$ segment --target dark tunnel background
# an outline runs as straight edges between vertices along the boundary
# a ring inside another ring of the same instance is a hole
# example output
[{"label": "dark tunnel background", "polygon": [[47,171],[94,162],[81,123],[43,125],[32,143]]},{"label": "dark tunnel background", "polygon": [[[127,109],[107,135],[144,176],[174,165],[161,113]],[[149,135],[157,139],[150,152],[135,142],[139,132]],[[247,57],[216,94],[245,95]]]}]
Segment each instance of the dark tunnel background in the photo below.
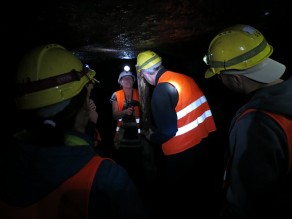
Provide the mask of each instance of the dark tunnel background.
[{"label": "dark tunnel background", "polygon": [[[291,26],[291,15],[287,1],[242,1],[238,2],[225,0],[216,2],[210,1],[150,1],[153,5],[140,1],[91,1],[65,0],[61,1],[45,1],[41,3],[26,2],[15,6],[18,8],[15,19],[4,24],[5,29],[3,48],[5,64],[2,80],[2,98],[4,106],[3,128],[10,133],[18,127],[19,121],[14,106],[14,90],[13,85],[18,63],[25,52],[35,46],[46,43],[59,43],[76,54],[85,63],[97,72],[97,78],[101,83],[94,88],[93,97],[96,103],[99,117],[97,126],[101,133],[105,145],[111,145],[115,127],[115,122],[112,118],[111,106],[109,102],[112,93],[119,89],[117,79],[125,64],[129,64],[135,75],[136,56],[141,50],[152,49],[162,57],[164,66],[168,69],[186,74],[194,78],[209,100],[219,132],[222,132],[222,141],[227,137],[229,123],[235,111],[244,101],[244,97],[234,93],[227,89],[216,77],[206,80],[203,75],[207,67],[202,59],[208,48],[210,41],[220,29],[238,23],[244,23],[252,25],[259,29],[274,48],[273,58],[285,64],[287,68],[284,78],[289,76],[291,49],[291,39],[288,33]],[[126,59],[119,56],[122,51],[128,52],[133,55]],[[121,35],[125,35],[133,41],[116,40]],[[15,7],[11,1],[6,8],[15,10]],[[227,142],[223,142],[218,148],[222,148]],[[136,19],[131,19],[130,15],[134,15]],[[161,9],[153,9],[155,5]],[[268,11],[270,16],[264,16]],[[142,11],[137,10],[143,6]],[[176,13],[172,16],[170,12]],[[91,8],[96,10],[91,12]],[[139,23],[143,19],[143,24]]]},{"label": "dark tunnel background", "polygon": [[[237,108],[244,103],[244,96],[234,93],[229,90],[215,77],[208,80],[204,79],[204,73],[207,68],[202,59],[208,48],[210,41],[221,28],[234,24],[229,19],[229,22],[224,21],[210,31],[198,29],[198,35],[194,39],[180,40],[176,40],[162,44],[159,42],[155,42],[147,46],[148,44],[135,46],[132,49],[134,56],[129,59],[120,58],[118,54],[113,54],[105,50],[99,51],[95,53],[80,48],[80,44],[85,43],[83,38],[75,36],[71,38],[67,38],[70,34],[69,30],[62,26],[65,24],[56,24],[54,18],[47,17],[38,13],[31,13],[35,10],[32,8],[19,14],[27,14],[28,18],[24,17],[17,20],[15,25],[8,25],[7,29],[11,32],[3,46],[5,53],[5,60],[8,64],[5,65],[5,81],[2,87],[2,97],[6,106],[2,111],[8,117],[3,118],[3,126],[6,127],[4,131],[10,133],[17,129],[20,119],[15,108],[13,97],[15,93],[13,88],[14,76],[17,70],[17,64],[26,51],[35,46],[45,43],[59,43],[73,52],[78,56],[93,69],[97,72],[96,78],[102,83],[96,85],[93,92],[93,98],[96,103],[99,116],[97,126],[101,134],[106,150],[112,151],[112,140],[114,133],[116,123],[112,118],[111,104],[109,100],[113,92],[120,88],[117,80],[119,73],[123,70],[123,66],[127,64],[131,66],[131,71],[135,74],[136,55],[141,51],[151,49],[159,54],[162,58],[164,66],[170,70],[186,74],[194,78],[200,87],[204,92],[210,104],[212,112],[216,121],[221,142],[218,140],[218,152],[222,152],[227,143],[228,130],[231,119]],[[290,77],[289,70],[291,68],[290,55],[291,48],[290,37],[287,31],[291,25],[290,19],[283,19],[288,17],[288,10],[281,16],[281,10],[285,7],[281,5],[273,17],[263,21],[257,17],[242,17],[238,18],[239,23],[246,21],[260,30],[274,48],[272,56],[276,60],[285,64],[287,68],[284,78]],[[27,23],[35,18],[42,19],[42,23]],[[52,5],[47,11],[47,13],[59,13],[57,9],[55,12]],[[112,32],[119,31],[118,27],[112,27]],[[115,45],[104,45],[114,49]],[[209,14],[204,14],[200,16],[212,16]],[[17,36],[16,40],[9,36]],[[80,34],[81,30],[74,30]],[[117,49],[122,52],[123,47]],[[204,17],[195,19],[206,19]],[[55,29],[51,26],[57,25]],[[116,3],[112,1],[112,6]],[[125,50],[130,50],[126,46]]]},{"label": "dark tunnel background", "polygon": [[[130,65],[131,71],[135,74],[136,55],[141,51],[148,49],[155,51],[161,56],[164,67],[170,70],[186,74],[194,78],[204,93],[209,102],[217,127],[218,138],[213,147],[213,163],[219,165],[214,168],[221,168],[225,149],[228,144],[228,134],[229,124],[236,110],[244,103],[245,99],[244,95],[236,94],[226,88],[217,77],[205,80],[204,73],[207,68],[202,59],[206,52],[210,42],[217,32],[223,28],[238,23],[244,23],[252,25],[259,29],[274,48],[272,58],[286,65],[287,69],[283,78],[291,77],[291,53],[292,49],[290,33],[291,23],[291,12],[286,1],[234,1],[230,0],[218,1],[178,1],[180,4],[196,2],[200,3],[201,8],[188,8],[187,13],[182,15],[186,24],[192,23],[191,28],[186,31],[180,31],[178,27],[172,25],[181,14],[175,14],[173,20],[162,24],[163,28],[152,29],[147,27],[160,20],[149,20],[145,30],[150,39],[144,39],[145,33],[134,29],[139,27],[143,28],[146,24],[135,23],[135,20],[125,20],[117,10],[119,5],[125,4],[132,1],[92,1],[64,0],[62,1],[45,1],[36,5],[32,4],[18,6],[17,20],[5,25],[4,42],[2,46],[5,64],[2,74],[2,125],[4,136],[17,130],[22,119],[15,108],[13,97],[15,93],[14,78],[18,63],[26,51],[37,45],[45,43],[59,43],[77,55],[97,73],[96,77],[100,82],[93,90],[92,97],[96,104],[99,116],[97,126],[103,142],[102,146],[108,156],[114,156],[113,147],[113,139],[116,123],[113,119],[111,105],[109,100],[113,92],[120,89],[117,79],[124,65]],[[114,39],[119,32],[134,35],[134,44],[129,46],[126,41],[116,46]],[[118,53],[112,53],[105,49],[101,50],[94,50],[100,45],[104,48],[108,48],[119,51],[132,51],[134,55],[127,59],[121,58]],[[85,7],[77,7],[88,2],[98,4],[97,15],[90,11],[92,17],[83,20],[89,9]],[[262,18],[262,11],[266,9],[274,10],[273,16],[266,18]],[[138,21],[146,17],[147,7],[144,14],[133,10]],[[157,10],[149,15],[171,19]],[[75,13],[77,22],[74,26],[70,21],[70,13]],[[171,5],[177,1],[151,1],[157,4],[159,2]],[[168,31],[177,29],[178,35],[171,35]],[[90,23],[90,19],[99,19],[104,18],[93,24]],[[134,1],[137,7],[144,1]],[[106,21],[106,16],[112,16],[112,20]],[[166,9],[165,13],[172,13]],[[183,32],[186,36],[180,37]],[[116,24],[105,22],[118,22]],[[68,8],[63,7],[69,4]],[[10,9],[15,9],[11,5]]]}]

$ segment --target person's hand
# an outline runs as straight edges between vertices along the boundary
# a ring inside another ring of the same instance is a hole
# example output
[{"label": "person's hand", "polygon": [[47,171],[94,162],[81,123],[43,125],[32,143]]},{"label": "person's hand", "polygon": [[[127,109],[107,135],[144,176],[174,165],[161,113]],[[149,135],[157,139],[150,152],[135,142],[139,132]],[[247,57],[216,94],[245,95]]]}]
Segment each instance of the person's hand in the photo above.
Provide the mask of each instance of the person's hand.
[{"label": "person's hand", "polygon": [[153,130],[151,129],[146,130],[142,129],[140,135],[145,137],[146,139],[146,140],[150,141],[150,137],[153,132]]},{"label": "person's hand", "polygon": [[91,98],[89,101],[89,107],[88,105],[89,111],[89,121],[94,123],[95,124],[97,123],[98,117],[98,113],[96,111],[96,106],[93,100]]},{"label": "person's hand", "polygon": [[89,99],[89,107],[88,105],[89,109],[89,110],[94,111],[96,111],[96,106],[93,100],[91,99]]},{"label": "person's hand", "polygon": [[128,108],[123,111],[125,114],[126,115],[132,115],[134,111],[133,107],[130,107]]},{"label": "person's hand", "polygon": [[150,127],[150,129],[148,131],[147,135],[145,136],[147,140],[151,141],[150,140],[150,136],[152,135],[153,131]]},{"label": "person's hand", "polygon": [[149,130],[141,129],[140,135],[145,136],[148,134]]}]

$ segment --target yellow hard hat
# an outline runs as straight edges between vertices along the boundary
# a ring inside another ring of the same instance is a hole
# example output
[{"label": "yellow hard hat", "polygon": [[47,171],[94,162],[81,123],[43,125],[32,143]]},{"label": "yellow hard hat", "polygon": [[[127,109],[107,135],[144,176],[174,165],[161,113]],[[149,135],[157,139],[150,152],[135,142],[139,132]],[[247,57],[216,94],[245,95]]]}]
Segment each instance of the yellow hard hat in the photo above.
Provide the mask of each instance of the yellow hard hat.
[{"label": "yellow hard hat", "polygon": [[136,68],[139,74],[141,71],[142,70],[148,69],[152,67],[161,62],[161,57],[159,56],[154,52],[149,50],[142,52],[138,54],[137,59],[137,60]]},{"label": "yellow hard hat", "polygon": [[85,67],[79,59],[72,53],[67,50],[63,47],[57,44],[49,44],[40,46],[32,50],[25,55],[20,62],[16,78],[16,83],[17,81],[19,95],[16,99],[16,104],[19,109],[35,109],[55,104],[76,96],[89,81],[93,80],[96,73],[95,71]]},{"label": "yellow hard hat", "polygon": [[247,69],[256,65],[260,63],[271,55],[273,51],[273,47],[270,45],[268,43],[262,34],[256,29],[248,25],[239,24],[225,29],[215,36],[211,42],[209,46],[208,53],[204,58],[205,63],[211,67],[205,72],[205,78],[210,78],[216,74],[220,74],[221,70],[242,70]]}]

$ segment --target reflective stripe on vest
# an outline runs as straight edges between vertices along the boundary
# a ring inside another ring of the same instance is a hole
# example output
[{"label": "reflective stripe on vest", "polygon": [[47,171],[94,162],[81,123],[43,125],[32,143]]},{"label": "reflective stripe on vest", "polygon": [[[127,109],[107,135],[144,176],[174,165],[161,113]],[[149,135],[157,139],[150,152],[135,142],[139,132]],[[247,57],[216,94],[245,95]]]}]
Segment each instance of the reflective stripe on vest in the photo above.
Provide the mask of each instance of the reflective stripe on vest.
[{"label": "reflective stripe on vest", "polygon": [[188,76],[170,71],[166,71],[158,80],[158,84],[160,83],[167,82],[173,85],[177,90],[179,99],[177,105],[175,109],[177,113],[177,124],[178,130],[175,136],[166,142],[162,144],[162,148],[165,155],[169,155],[174,154],[181,152],[198,144],[203,138],[207,137],[209,133],[216,130],[216,128],[212,114],[206,98],[198,86],[193,79]]},{"label": "reflective stripe on vest", "polygon": [[[197,127],[199,124],[204,122],[206,118],[207,118],[213,115],[212,114],[210,110],[206,110],[208,111],[203,112],[203,114],[197,118],[197,119],[190,123],[185,125],[185,126],[178,128],[176,135],[177,136],[184,134],[189,131]],[[199,99],[195,101],[177,113],[178,120],[189,113],[196,109],[205,102],[207,101],[205,97],[206,96],[204,96]]]}]

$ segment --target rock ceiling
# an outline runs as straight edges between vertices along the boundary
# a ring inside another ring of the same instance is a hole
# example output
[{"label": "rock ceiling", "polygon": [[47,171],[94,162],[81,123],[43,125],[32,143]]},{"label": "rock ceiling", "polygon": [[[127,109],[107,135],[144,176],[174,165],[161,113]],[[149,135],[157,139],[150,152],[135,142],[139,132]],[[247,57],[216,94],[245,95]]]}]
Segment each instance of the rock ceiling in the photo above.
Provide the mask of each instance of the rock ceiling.
[{"label": "rock ceiling", "polygon": [[12,13],[15,23],[11,27],[19,39],[15,44],[19,44],[20,51],[25,50],[35,44],[54,42],[59,43],[72,50],[84,60],[102,60],[106,58],[114,58],[131,59],[136,57],[138,51],[145,49],[159,48],[166,51],[171,49],[179,52],[207,45],[209,41],[217,31],[224,27],[238,23],[245,23],[253,25],[264,30],[283,26],[283,22],[288,22],[288,2],[284,1],[264,0],[247,0],[243,1],[227,0],[114,0],[53,0],[49,1],[45,0],[34,3],[27,1],[11,6],[11,8],[18,7],[17,13]]}]

